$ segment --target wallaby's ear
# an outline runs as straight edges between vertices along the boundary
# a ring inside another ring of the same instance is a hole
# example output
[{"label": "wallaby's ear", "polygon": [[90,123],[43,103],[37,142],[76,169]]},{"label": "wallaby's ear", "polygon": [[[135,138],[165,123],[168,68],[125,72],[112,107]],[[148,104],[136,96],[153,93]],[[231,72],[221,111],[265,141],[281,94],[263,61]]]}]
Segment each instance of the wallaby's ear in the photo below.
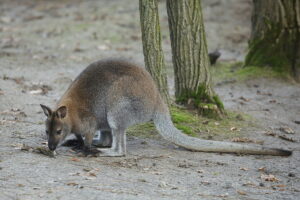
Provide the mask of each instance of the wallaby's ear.
[{"label": "wallaby's ear", "polygon": [[40,104],[40,105],[43,110],[45,115],[48,117],[52,115],[52,110],[48,107],[44,105]]},{"label": "wallaby's ear", "polygon": [[67,113],[67,109],[66,106],[62,106],[58,108],[56,112],[58,118],[64,118],[65,117]]}]

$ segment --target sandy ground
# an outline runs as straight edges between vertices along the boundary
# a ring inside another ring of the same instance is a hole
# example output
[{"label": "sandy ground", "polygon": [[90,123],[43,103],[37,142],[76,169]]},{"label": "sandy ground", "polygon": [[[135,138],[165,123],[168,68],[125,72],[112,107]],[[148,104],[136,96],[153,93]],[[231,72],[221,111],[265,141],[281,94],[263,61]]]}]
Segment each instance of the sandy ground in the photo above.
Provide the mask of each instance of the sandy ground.
[{"label": "sandy ground", "polygon": [[[67,148],[59,148],[57,158],[51,158],[37,153],[19,150],[25,144],[38,147],[45,141],[43,117],[39,104],[53,105],[77,74],[88,64],[101,58],[112,57],[123,57],[132,59],[139,63],[143,62],[137,1],[121,0],[84,1],[74,0],[55,1],[13,0],[1,0],[0,5],[0,178],[0,199],[161,199],[300,199],[300,162],[299,143],[300,89],[299,84],[270,80],[253,80],[242,84],[230,83],[216,86],[216,90],[223,100],[227,109],[242,111],[253,116],[261,124],[257,127],[249,127],[244,130],[249,138],[263,141],[266,146],[289,149],[294,151],[293,157],[243,156],[224,154],[190,152],[177,148],[164,140],[154,140],[128,137],[128,156],[121,158],[87,158],[79,157]],[[222,55],[221,60],[243,60],[250,31],[250,16],[251,12],[250,1],[221,0],[205,0],[203,6],[209,50],[221,49]],[[165,49],[167,65],[171,65],[170,45],[164,1],[160,2],[163,43]],[[273,133],[291,138],[294,142],[269,135]],[[294,130],[294,134],[283,133],[280,129]]]}]

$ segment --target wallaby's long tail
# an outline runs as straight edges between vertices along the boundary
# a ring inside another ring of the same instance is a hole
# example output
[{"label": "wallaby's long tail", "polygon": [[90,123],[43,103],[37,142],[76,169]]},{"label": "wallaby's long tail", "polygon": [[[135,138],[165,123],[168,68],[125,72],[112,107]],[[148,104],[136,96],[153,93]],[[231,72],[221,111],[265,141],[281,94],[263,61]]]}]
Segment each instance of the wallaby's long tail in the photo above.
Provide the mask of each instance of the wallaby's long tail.
[{"label": "wallaby's long tail", "polygon": [[179,146],[192,150],[196,151],[209,152],[217,152],[247,154],[269,155],[280,156],[289,156],[293,153],[291,151],[279,149],[271,148],[267,148],[257,145],[237,144],[239,143],[226,142],[206,140],[201,139],[188,136],[184,134],[174,126],[171,120],[170,115],[162,113],[155,115],[154,122],[156,127],[162,136],[167,140]]}]

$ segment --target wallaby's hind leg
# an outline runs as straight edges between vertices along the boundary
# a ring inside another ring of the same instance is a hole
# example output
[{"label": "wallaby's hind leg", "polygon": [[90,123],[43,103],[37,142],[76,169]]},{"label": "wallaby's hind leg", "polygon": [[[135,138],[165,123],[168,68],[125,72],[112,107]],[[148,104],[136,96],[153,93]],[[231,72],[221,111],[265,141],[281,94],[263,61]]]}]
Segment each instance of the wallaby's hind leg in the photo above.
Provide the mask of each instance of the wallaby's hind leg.
[{"label": "wallaby's hind leg", "polygon": [[100,149],[99,148],[100,152],[99,156],[105,156],[112,157],[125,156],[126,154],[126,139],[125,130],[123,129],[112,129],[112,147],[108,149]]},{"label": "wallaby's hind leg", "polygon": [[112,147],[112,134],[110,130],[103,130],[105,131],[101,131],[99,140],[94,138],[92,143],[94,147],[95,146],[99,148],[108,148]]}]

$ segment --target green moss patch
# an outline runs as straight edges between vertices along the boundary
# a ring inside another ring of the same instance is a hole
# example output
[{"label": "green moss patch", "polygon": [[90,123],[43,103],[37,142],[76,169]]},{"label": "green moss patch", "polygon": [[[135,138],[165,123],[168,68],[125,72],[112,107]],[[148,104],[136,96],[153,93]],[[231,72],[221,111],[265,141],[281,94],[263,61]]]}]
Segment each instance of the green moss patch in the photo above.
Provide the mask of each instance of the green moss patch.
[{"label": "green moss patch", "polygon": [[292,80],[292,78],[289,74],[288,72],[283,72],[283,71],[276,68],[272,68],[267,66],[263,67],[254,66],[250,66],[244,67],[244,64],[241,62],[220,62],[215,65],[216,66],[211,67],[212,76],[215,83],[225,82],[235,82],[244,81],[257,78],[270,78],[286,80]]},{"label": "green moss patch", "polygon": [[[203,117],[197,114],[197,112],[174,106],[171,106],[171,112],[172,120],[175,126],[184,133],[190,136],[203,138],[206,139],[226,139],[234,137],[239,137],[245,133],[248,126],[252,127],[255,126],[254,119],[247,115],[241,113],[233,112],[228,111],[226,119],[219,119],[219,120]],[[144,124],[137,125],[128,129],[127,134],[130,135],[143,138],[161,138],[157,132],[153,123],[146,123]]]}]

